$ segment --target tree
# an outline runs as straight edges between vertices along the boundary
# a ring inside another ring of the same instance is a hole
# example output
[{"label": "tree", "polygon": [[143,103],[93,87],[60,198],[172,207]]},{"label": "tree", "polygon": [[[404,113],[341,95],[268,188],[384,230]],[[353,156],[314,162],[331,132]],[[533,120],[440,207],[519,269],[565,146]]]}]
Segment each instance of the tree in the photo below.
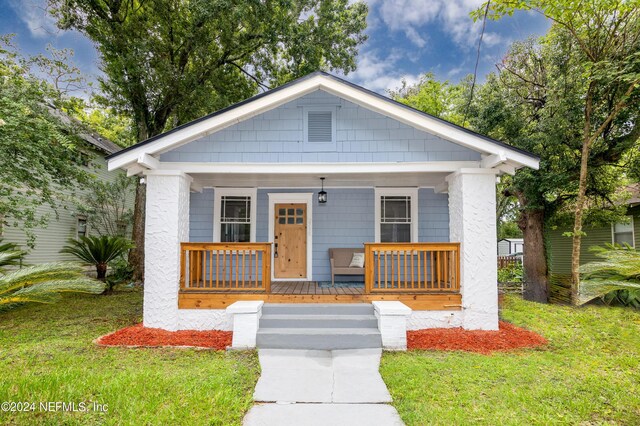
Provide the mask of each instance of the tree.
[{"label": "tree", "polygon": [[19,269],[0,275],[0,311],[9,309],[24,303],[53,303],[60,300],[60,293],[73,292],[100,294],[104,289],[104,284],[85,275],[82,266],[69,263],[49,263]]},{"label": "tree", "polygon": [[[580,136],[580,166],[577,197],[575,203],[575,216],[572,236],[573,240],[571,269],[572,273],[572,302],[577,303],[578,299],[580,255],[583,217],[587,195],[589,160],[592,151],[600,151],[610,137],[637,140],[640,132],[637,128],[638,110],[640,103],[640,10],[637,1],[611,0],[586,2],[575,0],[495,0],[484,4],[483,9],[488,6],[492,13],[490,17],[496,19],[520,9],[535,11],[554,21],[554,30],[565,45],[564,53],[575,58],[576,69],[573,77],[581,87],[581,112],[582,130]],[[481,13],[478,9],[476,17]]]},{"label": "tree", "polygon": [[88,192],[75,202],[78,213],[87,218],[87,223],[91,230],[95,230],[98,235],[111,235],[124,237],[127,230],[131,224],[133,213],[131,209],[128,205],[135,182],[121,173],[113,182],[105,182],[97,180],[90,183],[88,188]]},{"label": "tree", "polygon": [[422,75],[417,83],[413,85],[409,85],[404,79],[401,87],[396,90],[390,90],[389,94],[391,98],[399,102],[435,116],[459,125],[464,125],[463,106],[468,98],[469,86],[469,80],[467,79],[458,84],[452,84],[448,81],[442,82],[436,79],[433,73],[429,72]]},{"label": "tree", "polygon": [[[358,47],[365,39],[367,6],[362,2],[350,4],[348,0],[277,0],[262,2],[240,2],[229,0],[160,0],[152,1],[90,0],[51,0],[60,28],[77,29],[96,43],[100,55],[105,76],[100,82],[106,100],[118,111],[128,114],[135,124],[137,142],[141,141],[174,127],[248,97],[258,90],[277,85],[319,69],[340,70],[347,73],[355,69],[355,58]],[[136,246],[130,259],[135,266],[136,278],[142,280],[144,257],[144,186],[137,185],[133,235]]]},{"label": "tree", "polygon": [[31,230],[37,226],[45,226],[49,217],[38,215],[37,208],[42,205],[48,205],[55,209],[59,207],[59,194],[65,190],[73,190],[78,184],[88,182],[89,176],[78,161],[81,149],[85,144],[77,135],[77,130],[73,123],[64,122],[56,112],[58,108],[63,108],[66,101],[56,89],[31,73],[29,61],[19,56],[8,35],[0,39],[0,171],[0,229],[3,225],[20,226],[26,232],[32,246],[35,238]]},{"label": "tree", "polygon": [[94,236],[84,236],[77,240],[73,239],[69,239],[67,243],[60,252],[73,255],[82,261],[88,264],[96,267],[97,278],[102,281],[105,281],[107,270],[109,263],[126,254],[133,246],[131,242],[127,239],[122,237],[105,235],[100,237]]}]

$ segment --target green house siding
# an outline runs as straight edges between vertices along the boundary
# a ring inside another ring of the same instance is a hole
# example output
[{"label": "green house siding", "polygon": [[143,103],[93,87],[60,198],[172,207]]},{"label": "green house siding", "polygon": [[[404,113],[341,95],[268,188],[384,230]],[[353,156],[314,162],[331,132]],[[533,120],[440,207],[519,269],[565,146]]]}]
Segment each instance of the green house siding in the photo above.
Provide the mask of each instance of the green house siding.
[{"label": "green house siding", "polygon": [[[547,246],[549,262],[549,269],[552,274],[571,274],[571,261],[572,241],[571,237],[566,237],[561,234],[572,231],[570,227],[565,227],[547,231]],[[598,259],[589,249],[593,246],[602,246],[607,243],[612,243],[612,230],[610,225],[601,227],[586,227],[583,231],[587,234],[582,238],[581,251],[581,264],[598,260]],[[640,206],[629,209],[628,214],[634,216],[634,225],[635,247],[640,247]]]},{"label": "green house siding", "polygon": [[[24,260],[26,264],[35,264],[62,261],[73,261],[77,259],[71,255],[62,254],[58,251],[66,244],[67,239],[76,237],[77,218],[75,214],[75,205],[70,202],[62,202],[62,208],[58,209],[58,214],[48,205],[42,205],[37,208],[37,216],[49,216],[49,221],[46,227],[32,229],[36,237],[34,249],[28,249],[27,242],[27,236],[21,227],[6,226],[0,236],[6,242],[11,242],[19,244],[21,248],[29,250]],[[102,153],[96,151],[96,157],[92,158],[92,163],[95,167],[92,171],[98,179],[107,182],[113,182],[119,174],[125,173],[119,170],[109,172]],[[135,201],[135,195],[132,191],[127,201],[128,207],[133,208]],[[96,231],[88,228],[88,235],[96,235]],[[65,195],[71,195],[70,191],[65,191]]]}]

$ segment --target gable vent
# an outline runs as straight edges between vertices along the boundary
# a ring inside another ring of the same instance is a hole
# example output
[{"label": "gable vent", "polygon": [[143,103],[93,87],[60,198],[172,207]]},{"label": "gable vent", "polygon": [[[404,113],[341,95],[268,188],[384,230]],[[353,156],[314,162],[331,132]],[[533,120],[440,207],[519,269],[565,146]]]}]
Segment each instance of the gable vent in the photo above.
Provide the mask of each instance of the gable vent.
[{"label": "gable vent", "polygon": [[308,142],[332,142],[332,111],[308,111]]}]

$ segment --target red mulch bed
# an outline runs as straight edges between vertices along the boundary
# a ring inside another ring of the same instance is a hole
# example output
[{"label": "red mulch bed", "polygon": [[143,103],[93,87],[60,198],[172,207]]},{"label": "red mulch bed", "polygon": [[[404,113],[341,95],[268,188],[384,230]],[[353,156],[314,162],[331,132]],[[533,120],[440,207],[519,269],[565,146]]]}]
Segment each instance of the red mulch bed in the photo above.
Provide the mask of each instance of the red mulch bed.
[{"label": "red mulch bed", "polygon": [[215,330],[209,331],[196,331],[192,330],[176,331],[173,332],[160,329],[143,327],[141,323],[133,326],[127,327],[110,334],[101,337],[96,340],[96,344],[104,346],[147,347],[191,347],[223,350],[232,344],[232,332]]},{"label": "red mulch bed", "polygon": [[538,334],[513,325],[507,322],[500,321],[498,331],[465,330],[460,328],[438,329],[431,329],[412,331],[407,332],[408,349],[460,351],[466,351],[487,354],[500,351],[508,351],[521,348],[530,348],[542,346],[547,344],[547,340]]}]

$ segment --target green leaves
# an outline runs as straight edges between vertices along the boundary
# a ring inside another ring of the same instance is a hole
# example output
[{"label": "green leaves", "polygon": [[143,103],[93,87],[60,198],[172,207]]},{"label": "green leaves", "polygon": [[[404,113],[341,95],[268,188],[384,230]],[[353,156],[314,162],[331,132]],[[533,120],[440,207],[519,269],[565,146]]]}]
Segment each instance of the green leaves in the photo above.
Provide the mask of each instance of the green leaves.
[{"label": "green leaves", "polygon": [[60,252],[73,255],[85,263],[94,265],[103,264],[107,264],[117,258],[127,253],[133,246],[130,240],[122,237],[121,236],[84,236],[79,238],[79,240],[70,239]]},{"label": "green leaves", "polygon": [[19,269],[0,276],[0,310],[6,310],[19,304],[31,302],[42,303],[52,303],[58,301],[62,292],[79,292],[97,294],[104,292],[104,286],[101,282],[86,276],[83,267],[77,264],[69,263],[48,263]]},{"label": "green leaves", "polygon": [[640,301],[640,252],[628,246],[623,247],[610,245],[603,247],[592,247],[591,250],[603,261],[588,263],[580,267],[581,279],[579,290],[579,300],[581,304],[618,290],[624,290],[630,295],[638,293],[636,301]]},{"label": "green leaves", "polygon": [[59,206],[61,192],[74,189],[78,183],[86,182],[90,175],[73,161],[84,143],[76,135],[76,128],[63,122],[52,105],[61,105],[63,101],[58,91],[30,73],[26,60],[19,57],[9,44],[9,40],[5,38],[0,43],[0,121],[0,171],[0,217],[4,224],[25,229],[29,235],[29,229],[46,224],[48,217],[37,215],[36,208],[46,203],[54,209]]}]

